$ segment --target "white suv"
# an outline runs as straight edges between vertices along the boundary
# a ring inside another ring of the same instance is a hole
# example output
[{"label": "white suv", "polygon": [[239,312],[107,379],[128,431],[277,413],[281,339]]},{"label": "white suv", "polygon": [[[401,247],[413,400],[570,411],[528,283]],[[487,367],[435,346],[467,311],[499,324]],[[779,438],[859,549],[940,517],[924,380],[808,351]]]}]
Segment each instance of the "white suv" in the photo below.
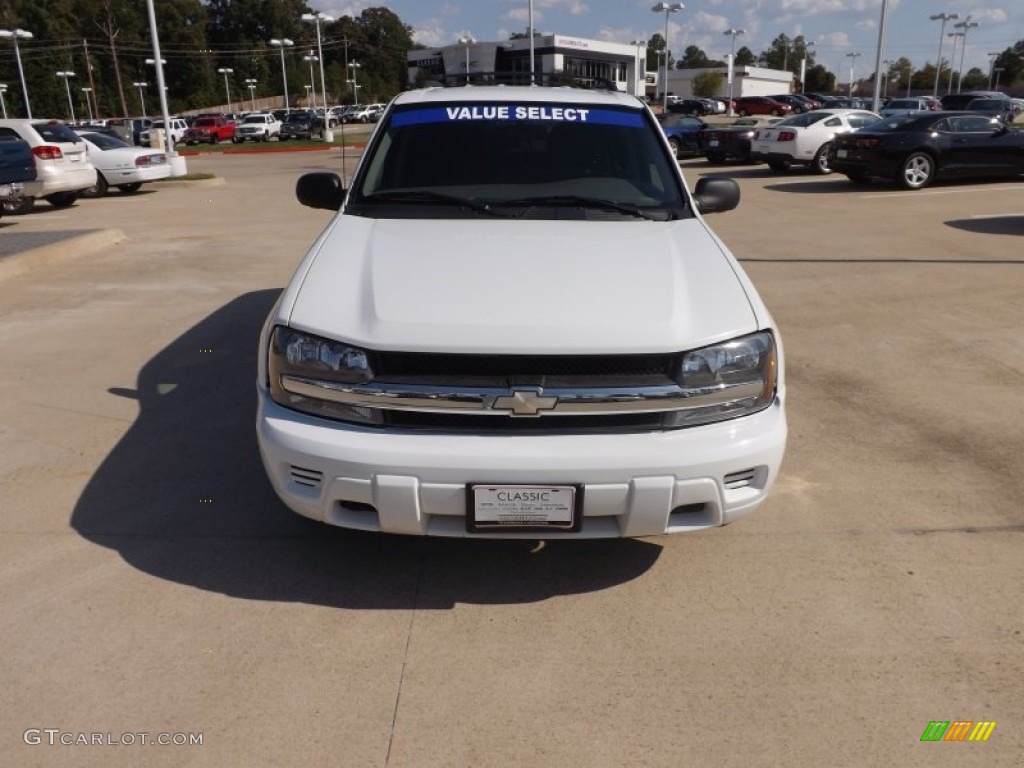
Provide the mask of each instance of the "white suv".
[{"label": "white suv", "polygon": [[94,186],[97,181],[97,172],[89,160],[85,142],[62,121],[55,120],[3,119],[0,123],[0,131],[16,134],[30,145],[35,161],[37,175],[35,181],[24,182],[23,195],[20,200],[3,202],[4,211],[8,213],[23,213],[33,208],[35,198],[43,198],[56,207],[64,207],[72,205],[84,190]]},{"label": "white suv", "polygon": [[347,190],[334,173],[305,174],[296,185],[300,203],[337,212],[304,259],[265,323],[259,351],[257,435],[263,462],[276,493],[295,512],[332,525],[400,534],[516,538],[636,537],[696,530],[734,522],[762,503],[778,472],[786,440],[782,346],[774,321],[736,260],[708,227],[703,214],[735,208],[740,190],[733,180],[704,178],[691,194],[653,114],[628,94],[559,88],[483,86],[410,91],[397,97],[381,120]]},{"label": "white suv", "polygon": [[247,140],[267,142],[272,138],[280,138],[281,122],[271,113],[247,114],[236,127],[235,136],[231,139],[235,143],[240,143]]}]

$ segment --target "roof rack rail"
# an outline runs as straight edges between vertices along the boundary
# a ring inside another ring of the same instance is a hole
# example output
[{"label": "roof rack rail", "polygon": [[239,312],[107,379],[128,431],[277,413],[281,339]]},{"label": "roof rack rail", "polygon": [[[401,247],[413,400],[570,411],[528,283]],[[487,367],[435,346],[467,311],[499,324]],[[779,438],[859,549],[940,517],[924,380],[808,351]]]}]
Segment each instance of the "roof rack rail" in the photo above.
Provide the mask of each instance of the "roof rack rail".
[{"label": "roof rack rail", "polygon": [[466,74],[456,74],[436,75],[424,81],[421,87],[453,87],[479,85],[515,85],[519,86],[534,85],[542,87],[570,87],[588,90],[600,90],[618,92],[615,83],[608,79],[595,77],[580,77],[564,72],[536,73],[531,77],[529,72],[471,72],[467,80]]}]

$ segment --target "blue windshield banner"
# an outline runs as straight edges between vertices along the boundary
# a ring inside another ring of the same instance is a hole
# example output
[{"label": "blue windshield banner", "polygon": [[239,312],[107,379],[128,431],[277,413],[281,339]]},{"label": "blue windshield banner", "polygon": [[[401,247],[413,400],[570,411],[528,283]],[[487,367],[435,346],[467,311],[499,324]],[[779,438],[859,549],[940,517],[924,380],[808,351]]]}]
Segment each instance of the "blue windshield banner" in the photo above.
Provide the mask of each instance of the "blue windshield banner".
[{"label": "blue windshield banner", "polygon": [[615,110],[578,106],[523,104],[465,104],[441,107],[429,107],[398,110],[392,115],[391,122],[392,127],[429,123],[460,122],[536,122],[581,123],[623,126],[637,128],[643,127],[643,118],[638,111]]}]

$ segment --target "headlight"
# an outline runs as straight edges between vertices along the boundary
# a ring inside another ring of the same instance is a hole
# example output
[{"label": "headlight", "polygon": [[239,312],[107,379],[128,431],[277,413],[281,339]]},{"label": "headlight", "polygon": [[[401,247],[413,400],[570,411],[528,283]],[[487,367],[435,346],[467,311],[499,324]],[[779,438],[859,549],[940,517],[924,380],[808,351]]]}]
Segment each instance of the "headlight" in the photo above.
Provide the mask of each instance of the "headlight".
[{"label": "headlight", "polygon": [[769,332],[760,332],[723,343],[683,353],[675,377],[686,395],[694,398],[695,408],[677,411],[667,416],[667,427],[680,427],[700,425],[748,415],[767,408],[774,402],[778,369],[777,351],[773,335]]},{"label": "headlight", "polygon": [[278,325],[272,333],[268,353],[268,364],[271,398],[282,406],[319,416],[364,424],[380,424],[380,413],[374,409],[349,406],[315,397],[309,394],[321,388],[326,390],[369,382],[373,377],[369,353],[356,347]]}]

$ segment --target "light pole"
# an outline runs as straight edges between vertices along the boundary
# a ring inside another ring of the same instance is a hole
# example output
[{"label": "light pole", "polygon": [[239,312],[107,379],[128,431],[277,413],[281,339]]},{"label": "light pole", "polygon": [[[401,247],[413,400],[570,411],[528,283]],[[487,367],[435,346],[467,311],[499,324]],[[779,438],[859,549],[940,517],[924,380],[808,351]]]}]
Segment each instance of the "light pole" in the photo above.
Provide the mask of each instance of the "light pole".
[{"label": "light pole", "polygon": [[225,88],[226,102],[226,107],[228,112],[233,112],[231,101],[230,91],[228,77],[229,74],[233,74],[233,68],[220,68],[216,71],[223,75]]},{"label": "light pole", "polygon": [[854,82],[854,69],[856,58],[862,55],[860,52],[850,52],[845,55],[851,59],[850,71],[849,96],[852,98]]},{"label": "light pole", "polygon": [[[646,93],[646,65],[641,66],[641,61],[645,59],[645,54],[647,41],[641,40],[634,40],[630,43],[637,47],[637,53],[635,65],[636,69],[634,76],[634,88],[637,92],[634,95],[641,96],[640,89],[642,87],[644,96]],[[641,72],[645,75],[641,78]]]},{"label": "light pole", "polygon": [[70,89],[69,83],[69,79],[75,76],[75,73],[71,71],[57,71],[56,76],[64,79],[69,107],[71,118],[71,124],[74,125],[76,121]]},{"label": "light pole", "polygon": [[950,72],[949,81],[947,85],[947,96],[951,93],[954,74],[953,66],[955,61],[958,38],[966,37],[964,32],[952,32],[947,34],[947,37],[953,38],[953,51],[950,60]]},{"label": "light pole", "polygon": [[85,97],[89,118],[90,125],[94,119],[92,108],[91,99],[92,87],[82,87],[81,90]]},{"label": "light pole", "polygon": [[813,41],[805,42],[804,47],[804,53],[801,65],[801,74],[800,78],[801,86],[801,93],[806,92],[806,81],[807,57],[808,48],[817,44]]},{"label": "light pole", "polygon": [[734,90],[735,68],[735,53],[736,39],[739,35],[746,34],[744,29],[731,28],[723,32],[724,35],[731,36],[731,49],[727,72],[728,88],[728,104],[727,115],[733,117],[733,102]]},{"label": "light pole", "polygon": [[247,78],[245,82],[247,86],[250,91],[251,105],[253,112],[257,111],[255,103],[255,91],[257,83],[257,79]]},{"label": "light pole", "polygon": [[335,21],[334,17],[325,14],[321,12],[302,14],[301,20],[315,24],[316,28],[318,57],[321,83],[321,90],[326,125],[326,114],[327,110],[326,99],[326,90],[323,61],[321,34],[321,23]]},{"label": "light pole", "polygon": [[307,105],[311,104],[310,97],[310,93],[312,86],[309,84],[304,84],[304,88],[306,92],[306,101]]},{"label": "light pole", "polygon": [[890,74],[890,66],[896,62],[889,60],[885,60],[881,62],[885,68],[882,74],[883,80],[883,98],[887,97],[887,91]]},{"label": "light pole", "polygon": [[1000,56],[1000,52],[990,52],[987,54],[991,57],[990,64],[990,73],[988,83],[988,90],[992,90],[993,86],[992,85],[994,74],[994,68],[996,59]]},{"label": "light pole", "polygon": [[907,83],[907,88],[906,97],[910,98],[912,82],[912,77],[914,72],[914,68],[912,66],[908,66],[907,75],[908,82]]},{"label": "light pole", "polygon": [[282,71],[282,76],[284,96],[284,103],[286,114],[289,110],[289,104],[287,80],[284,52],[285,47],[294,45],[293,41],[286,38],[280,39],[271,39],[269,42],[271,46],[279,47],[280,51]]},{"label": "light pole", "polygon": [[939,47],[937,56],[935,84],[933,94],[933,98],[938,98],[939,83],[942,61],[941,57],[945,25],[947,20],[959,20],[959,14],[954,14],[942,13],[929,16],[930,20],[941,20],[942,24],[940,28]]},{"label": "light pole", "polygon": [[358,90],[361,86],[358,85],[357,78],[358,69],[362,66],[357,62],[352,60],[348,65],[352,72],[352,78],[347,81],[352,84],[354,95],[354,105],[358,107],[359,101],[358,94]]},{"label": "light pole", "polygon": [[465,80],[466,84],[470,84],[470,45],[474,44],[476,41],[473,37],[469,35],[459,38],[458,42],[465,46]]},{"label": "light pole", "polygon": [[141,80],[133,83],[133,86],[138,89],[143,119],[147,119],[146,108],[143,89],[149,84]]},{"label": "light pole", "polygon": [[314,70],[314,62],[318,62],[319,58],[311,51],[308,55],[304,56],[303,60],[309,62],[310,72],[310,81],[312,85],[312,97],[313,95],[312,107],[316,110],[316,94]]},{"label": "light pole", "polygon": [[961,58],[958,73],[958,84],[957,93],[960,93],[962,85],[962,76],[964,60],[967,44],[966,40],[969,30],[980,26],[979,22],[971,22],[969,14],[964,21],[954,25],[954,28],[961,28],[964,30],[962,34],[964,38],[962,42]]},{"label": "light pole", "polygon": [[663,112],[667,114],[668,96],[668,71],[669,67],[668,54],[669,17],[671,13],[681,11],[685,9],[685,5],[681,2],[671,3],[661,2],[652,7],[653,12],[665,14],[665,26],[664,43],[665,57],[664,70],[663,93]]},{"label": "light pole", "polygon": [[998,90],[999,86],[1000,74],[1006,69],[1002,67],[995,67],[994,70],[995,76],[995,80],[994,89]]},{"label": "light pole", "polygon": [[0,107],[2,107],[2,111],[3,119],[7,119],[6,103],[5,102],[4,95],[7,90],[7,83],[0,83]]},{"label": "light pole", "polygon": [[0,29],[0,38],[10,38],[13,42],[20,79],[27,118],[32,120],[32,114],[29,99],[22,63],[20,56],[19,39],[30,39],[34,37],[32,33],[22,29],[6,30]]}]

